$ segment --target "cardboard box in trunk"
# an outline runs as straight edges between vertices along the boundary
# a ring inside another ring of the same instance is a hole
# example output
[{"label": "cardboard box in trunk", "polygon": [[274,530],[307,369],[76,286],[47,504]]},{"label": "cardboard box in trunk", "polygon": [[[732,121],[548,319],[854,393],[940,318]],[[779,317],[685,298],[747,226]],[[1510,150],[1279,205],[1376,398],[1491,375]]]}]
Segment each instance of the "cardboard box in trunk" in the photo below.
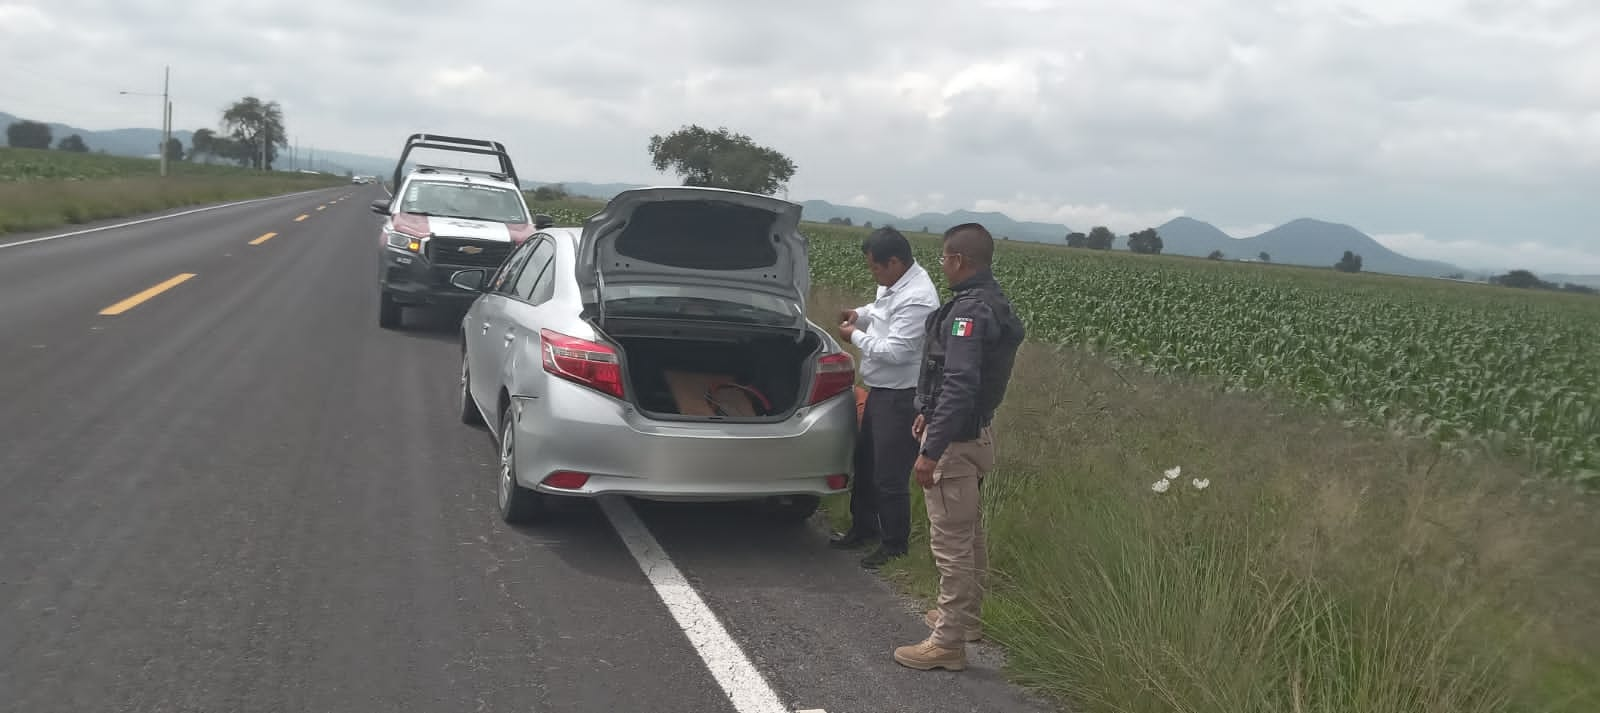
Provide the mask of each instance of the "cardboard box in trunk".
[{"label": "cardboard box in trunk", "polygon": [[[680,414],[709,417],[724,415],[734,417],[755,417],[757,413],[751,396],[738,388],[715,388],[722,385],[734,383],[731,376],[668,370],[663,373]],[[722,407],[723,414],[718,414],[713,405],[712,400]]]}]

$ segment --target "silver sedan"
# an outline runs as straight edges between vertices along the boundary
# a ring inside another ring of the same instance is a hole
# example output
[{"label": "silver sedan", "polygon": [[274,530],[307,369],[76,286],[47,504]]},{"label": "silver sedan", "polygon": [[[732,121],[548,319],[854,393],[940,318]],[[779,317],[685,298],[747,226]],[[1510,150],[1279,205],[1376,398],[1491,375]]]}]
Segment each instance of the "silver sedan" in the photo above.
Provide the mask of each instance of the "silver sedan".
[{"label": "silver sedan", "polygon": [[497,269],[464,269],[451,277],[455,286],[480,292],[462,321],[461,408],[463,422],[492,428],[500,450],[498,498],[502,516],[508,523],[537,520],[552,497],[616,494],[663,500],[764,500],[782,517],[802,519],[814,513],[822,496],[848,488],[856,428],[854,361],[832,336],[804,316],[809,282],[807,243],[798,230],[800,206],[771,197],[709,188],[659,187],[622,192],[579,228],[545,228],[518,246]]}]

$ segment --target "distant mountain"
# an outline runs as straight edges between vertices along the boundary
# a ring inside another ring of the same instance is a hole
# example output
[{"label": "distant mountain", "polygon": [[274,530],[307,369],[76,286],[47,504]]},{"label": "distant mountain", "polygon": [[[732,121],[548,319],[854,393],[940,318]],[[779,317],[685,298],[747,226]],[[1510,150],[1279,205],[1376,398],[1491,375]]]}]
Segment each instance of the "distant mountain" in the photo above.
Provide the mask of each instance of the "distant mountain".
[{"label": "distant mountain", "polygon": [[521,183],[524,190],[532,190],[540,187],[559,183],[573,196],[591,198],[601,200],[608,200],[623,191],[646,187],[642,184],[611,183],[599,184],[584,182],[565,182],[535,181],[523,179]]},{"label": "distant mountain", "polygon": [[[1196,256],[1206,256],[1219,249],[1228,257],[1245,257],[1240,242],[1209,223],[1185,216],[1180,216],[1158,227],[1157,232],[1162,239],[1163,253]],[[1121,247],[1126,247],[1126,240],[1120,240]]]},{"label": "distant mountain", "polygon": [[1416,276],[1438,277],[1467,271],[1447,263],[1409,258],[1389,249],[1369,236],[1350,226],[1305,218],[1295,220],[1256,236],[1236,239],[1207,223],[1181,216],[1156,229],[1163,239],[1164,253],[1197,256],[1206,256],[1219,249],[1227,259],[1256,259],[1261,252],[1267,253],[1272,262],[1308,266],[1333,266],[1347,249],[1361,256],[1363,271]]},{"label": "distant mountain", "polygon": [[1436,277],[1463,271],[1456,266],[1441,262],[1414,259],[1396,253],[1369,236],[1347,225],[1303,218],[1295,220],[1254,237],[1239,241],[1248,245],[1246,255],[1254,256],[1258,252],[1267,252],[1274,262],[1308,265],[1333,266],[1347,249],[1362,256],[1362,271],[1419,276]]},{"label": "distant mountain", "polygon": [[[132,156],[158,156],[162,133],[156,129],[121,129],[102,131],[93,131],[53,122],[46,122],[52,133],[52,146],[67,136],[76,134],[82,137],[91,152],[103,151],[110,154]],[[0,112],[0,134],[11,125],[24,119],[7,113]],[[192,136],[191,131],[173,131],[173,137],[188,145]]]},{"label": "distant mountain", "polygon": [[[1363,256],[1363,271],[1434,277],[1460,273],[1473,277],[1484,271],[1468,271],[1443,262],[1414,259],[1395,252],[1351,226],[1306,218],[1298,219],[1253,237],[1235,238],[1205,222],[1181,216],[1157,228],[1163,240],[1165,253],[1203,257],[1218,249],[1229,259],[1255,259],[1260,252],[1267,252],[1273,262],[1322,267],[1333,266],[1347,249]],[[1002,213],[959,210],[947,213],[922,213],[906,219],[875,209],[838,205],[820,199],[802,202],[804,220],[825,222],[833,218],[849,218],[853,224],[894,225],[904,230],[940,232],[963,222],[981,222],[998,237],[1062,245],[1070,230],[1067,225],[1016,220]],[[122,155],[155,156],[161,133],[154,129],[85,130],[52,122],[53,142],[75,133],[83,137],[90,150]],[[396,159],[300,147],[294,159],[298,167],[341,173],[347,171],[384,177],[392,173]],[[642,184],[613,183],[561,182],[571,194],[605,200]],[[1541,279],[1600,287],[1600,275],[1548,275]],[[183,130],[172,134],[187,146],[192,142],[192,131]],[[19,118],[0,112],[0,132]],[[524,187],[529,190],[552,182],[523,180]],[[1114,249],[1126,250],[1126,236],[1118,236]],[[289,157],[284,155],[277,166],[290,168]]]},{"label": "distant mountain", "polygon": [[900,218],[885,212],[863,207],[837,205],[823,200],[807,200],[802,203],[802,215],[804,220],[819,222],[827,222],[836,218],[848,218],[854,226],[862,226],[869,222],[876,227],[888,225],[915,230],[920,228],[911,226]]}]

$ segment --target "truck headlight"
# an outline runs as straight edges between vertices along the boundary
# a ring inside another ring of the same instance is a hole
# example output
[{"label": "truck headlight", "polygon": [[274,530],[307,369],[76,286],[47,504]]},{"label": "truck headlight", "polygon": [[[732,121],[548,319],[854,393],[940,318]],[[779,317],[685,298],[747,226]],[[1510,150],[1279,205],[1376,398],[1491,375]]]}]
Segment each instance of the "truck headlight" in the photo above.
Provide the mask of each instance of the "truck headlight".
[{"label": "truck headlight", "polygon": [[386,231],[387,243],[390,247],[415,253],[420,253],[421,243],[418,238],[395,231]]}]

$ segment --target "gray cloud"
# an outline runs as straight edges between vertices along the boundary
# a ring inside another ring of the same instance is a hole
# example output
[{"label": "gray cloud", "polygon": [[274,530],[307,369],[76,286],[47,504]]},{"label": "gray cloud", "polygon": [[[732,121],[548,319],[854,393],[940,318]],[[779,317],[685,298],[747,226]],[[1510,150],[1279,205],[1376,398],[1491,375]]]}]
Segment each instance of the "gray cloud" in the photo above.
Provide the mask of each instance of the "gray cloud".
[{"label": "gray cloud", "polygon": [[1429,257],[1489,260],[1501,244],[1506,261],[1569,272],[1574,258],[1600,273],[1600,247],[1592,198],[1600,173],[1600,8],[1585,0],[1388,0],[1170,1],[941,0],[765,4],[696,0],[669,4],[614,0],[575,3],[221,0],[176,9],[162,0],[0,0],[0,74],[6,111],[98,128],[152,124],[153,107],[116,91],[158,89],[162,64],[173,64],[177,122],[191,129],[213,124],[225,103],[249,92],[280,101],[300,143],[388,156],[405,134],[421,130],[495,136],[513,147],[524,174],[549,180],[662,181],[645,160],[647,137],[689,122],[728,126],[787,152],[800,165],[790,195],[845,201],[864,194],[886,211],[1002,206],[1020,218],[1104,220],[1123,230],[1179,212],[1227,225],[1253,225],[1309,216],[1344,221]]}]

